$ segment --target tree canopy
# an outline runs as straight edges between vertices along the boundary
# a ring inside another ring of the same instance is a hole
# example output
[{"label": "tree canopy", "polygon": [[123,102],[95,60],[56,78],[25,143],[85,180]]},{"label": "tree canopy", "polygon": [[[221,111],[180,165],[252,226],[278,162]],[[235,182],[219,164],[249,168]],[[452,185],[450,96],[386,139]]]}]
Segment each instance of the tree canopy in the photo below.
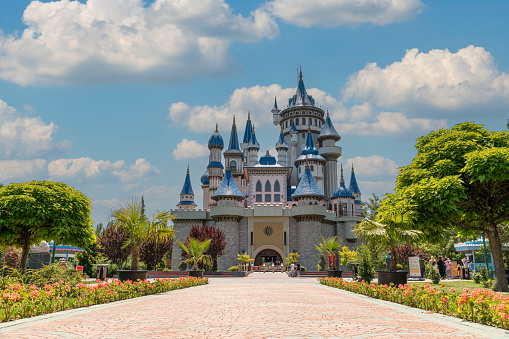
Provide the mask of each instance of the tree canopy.
[{"label": "tree canopy", "polygon": [[440,239],[445,229],[454,228],[464,235],[476,236],[483,232],[487,234],[494,259],[495,272],[498,279],[495,289],[499,291],[507,291],[500,237],[496,226],[509,220],[509,132],[491,132],[480,125],[468,122],[455,125],[452,129],[442,129],[420,138],[416,141],[417,154],[410,165],[401,168],[397,179],[395,193],[387,195],[381,203],[377,220],[383,222],[398,214],[406,214],[415,228],[421,229],[429,239]]},{"label": "tree canopy", "polygon": [[56,243],[85,247],[95,242],[94,230],[92,225],[90,200],[80,192],[63,183],[47,181],[33,181],[26,183],[14,183],[4,187],[0,191],[0,243],[15,246],[22,248],[21,269],[25,271],[28,254],[31,246],[39,243],[43,240],[55,240]]}]

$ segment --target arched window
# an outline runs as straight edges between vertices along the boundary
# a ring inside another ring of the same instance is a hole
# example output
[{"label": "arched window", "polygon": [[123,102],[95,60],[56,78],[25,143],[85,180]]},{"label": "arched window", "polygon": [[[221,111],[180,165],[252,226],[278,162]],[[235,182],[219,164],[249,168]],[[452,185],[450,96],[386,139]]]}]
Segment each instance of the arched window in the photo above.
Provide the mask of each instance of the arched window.
[{"label": "arched window", "polygon": [[260,181],[258,180],[256,184],[256,192],[262,192],[262,186]]},{"label": "arched window", "polygon": [[274,192],[280,192],[280,185],[278,180],[276,180],[274,184]]},{"label": "arched window", "polygon": [[233,173],[237,172],[237,164],[235,160],[232,160],[230,163],[230,168]]},{"label": "arched window", "polygon": [[306,125],[306,119],[304,118],[302,118],[302,125]]},{"label": "arched window", "polygon": [[270,192],[271,190],[271,185],[269,181],[267,179],[265,186],[265,190],[266,192]]},{"label": "arched window", "polygon": [[295,124],[298,125],[299,125],[299,120],[297,117],[295,120]]}]

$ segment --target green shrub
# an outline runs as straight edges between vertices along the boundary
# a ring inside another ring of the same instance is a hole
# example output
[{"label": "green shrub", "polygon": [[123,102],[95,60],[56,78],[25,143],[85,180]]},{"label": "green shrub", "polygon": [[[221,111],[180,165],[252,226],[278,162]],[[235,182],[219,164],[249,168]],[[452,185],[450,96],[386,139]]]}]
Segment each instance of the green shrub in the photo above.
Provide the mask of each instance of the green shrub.
[{"label": "green shrub", "polygon": [[187,264],[186,262],[181,262],[178,266],[178,267],[180,271],[184,271],[186,270],[188,265]]},{"label": "green shrub", "polygon": [[[360,278],[361,282],[363,280],[368,283],[370,283],[375,277],[375,271],[373,266],[372,261],[371,253],[368,247],[364,246],[361,246],[363,247],[359,249],[360,255],[360,262],[358,274]],[[353,277],[354,279],[357,277]]]},{"label": "green shrub", "polygon": [[238,271],[238,269],[239,271],[238,266],[233,266],[229,268],[228,267],[228,271],[232,272],[233,271]]},{"label": "green shrub", "polygon": [[307,271],[306,267],[302,266],[301,267],[301,272],[306,272]]},{"label": "green shrub", "polygon": [[482,280],[482,276],[481,274],[477,272],[473,272],[472,275],[472,280],[476,283],[480,284]]},{"label": "green shrub", "polygon": [[30,272],[29,283],[34,285],[42,289],[45,285],[63,281],[63,284],[74,286],[82,281],[82,276],[80,272],[76,269],[69,266],[62,266],[58,264],[51,264],[43,267],[37,270],[31,270]]},{"label": "green shrub", "polygon": [[401,264],[397,264],[396,266],[397,270],[402,270],[403,268],[403,266]]},{"label": "green shrub", "polygon": [[427,278],[432,280],[433,284],[437,284],[440,282],[440,278],[441,278],[439,273],[438,270],[432,267],[431,268],[427,267],[425,271],[426,276]]}]

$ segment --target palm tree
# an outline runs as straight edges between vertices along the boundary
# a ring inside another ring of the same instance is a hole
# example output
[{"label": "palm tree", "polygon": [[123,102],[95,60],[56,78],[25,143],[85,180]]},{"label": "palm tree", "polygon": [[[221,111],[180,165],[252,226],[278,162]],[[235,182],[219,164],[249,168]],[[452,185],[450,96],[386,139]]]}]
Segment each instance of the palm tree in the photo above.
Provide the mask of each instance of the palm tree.
[{"label": "palm tree", "polygon": [[423,232],[419,231],[420,230],[405,229],[395,226],[390,226],[368,219],[363,219],[362,222],[355,227],[354,231],[356,235],[364,238],[369,241],[372,241],[378,243],[387,247],[391,253],[390,266],[390,271],[396,271],[396,248],[403,242],[412,243],[423,236]]},{"label": "palm tree", "polygon": [[[338,253],[340,249],[341,245],[341,243],[336,236],[325,239],[322,235],[321,237],[322,241],[318,246],[316,244],[315,246],[320,252],[326,254],[324,255],[330,256],[334,259],[334,254],[338,259]],[[332,270],[336,270],[336,260],[333,260],[332,265]]]},{"label": "palm tree", "polygon": [[211,263],[212,259],[210,255],[206,255],[204,254],[208,249],[211,243],[211,239],[206,240],[202,242],[196,239],[191,237],[189,240],[189,245],[187,246],[181,242],[177,241],[180,247],[187,253],[188,259],[185,260],[185,262],[192,265],[195,272],[198,268],[198,264],[201,263],[208,265]]},{"label": "palm tree", "polygon": [[130,201],[125,202],[123,206],[112,212],[113,223],[114,227],[118,227],[123,229],[130,234],[130,238],[123,246],[124,248],[131,245],[131,270],[134,271],[138,270],[138,265],[140,249],[142,242],[152,239],[161,240],[172,240],[174,235],[173,229],[167,223],[175,218],[167,211],[158,212],[152,215],[150,219],[144,214],[143,205],[134,198]]}]

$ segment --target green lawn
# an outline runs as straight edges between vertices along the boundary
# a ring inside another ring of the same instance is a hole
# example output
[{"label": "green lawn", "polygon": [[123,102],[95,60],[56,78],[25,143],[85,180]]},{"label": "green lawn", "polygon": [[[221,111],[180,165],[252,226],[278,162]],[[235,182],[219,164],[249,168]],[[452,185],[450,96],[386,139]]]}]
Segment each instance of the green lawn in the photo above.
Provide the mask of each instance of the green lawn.
[{"label": "green lawn", "polygon": [[416,281],[412,281],[408,282],[408,285],[416,284],[417,285],[425,284],[429,283],[434,287],[441,287],[441,285],[445,285],[447,290],[448,289],[452,288],[450,287],[455,287],[456,292],[462,292],[464,287],[472,289],[479,288],[485,289],[482,284],[478,284],[474,282],[471,280],[441,280],[438,284],[434,284],[430,282]]}]

